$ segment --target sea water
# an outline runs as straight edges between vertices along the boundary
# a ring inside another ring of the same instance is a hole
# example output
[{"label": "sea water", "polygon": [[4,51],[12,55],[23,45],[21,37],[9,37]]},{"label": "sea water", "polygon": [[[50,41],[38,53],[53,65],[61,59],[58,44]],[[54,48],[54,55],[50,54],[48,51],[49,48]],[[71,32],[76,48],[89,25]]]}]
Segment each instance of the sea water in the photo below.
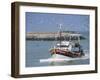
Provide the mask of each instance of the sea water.
[{"label": "sea water", "polygon": [[26,56],[24,57],[26,57],[25,61],[26,63],[26,67],[35,67],[50,66],[55,66],[70,65],[80,65],[89,64],[89,53],[90,55],[89,50],[89,34],[85,33],[84,34],[84,35],[86,39],[85,40],[81,40],[81,44],[83,49],[86,53],[84,54],[88,55],[88,58],[84,59],[86,58],[82,59],[81,58],[79,59],[78,59],[74,60],[76,59],[73,60],[69,59],[69,61],[66,61],[67,56],[66,58],[63,58],[66,60],[59,62],[49,62],[51,61],[47,62],[48,61],[41,62],[42,59],[47,59],[52,58],[52,57],[49,51],[50,48],[53,47],[54,43],[55,45],[55,41],[38,41],[26,40],[26,54],[25,52]]}]

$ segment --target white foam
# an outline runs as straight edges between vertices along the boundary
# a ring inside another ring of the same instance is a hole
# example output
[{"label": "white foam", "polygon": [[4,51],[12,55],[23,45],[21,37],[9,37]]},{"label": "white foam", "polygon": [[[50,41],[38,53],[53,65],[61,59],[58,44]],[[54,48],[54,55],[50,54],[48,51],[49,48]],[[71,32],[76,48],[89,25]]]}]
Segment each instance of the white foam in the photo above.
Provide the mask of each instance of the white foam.
[{"label": "white foam", "polygon": [[72,58],[60,55],[57,54],[51,57],[52,58],[44,59],[40,59],[40,62],[57,62],[70,61],[83,60],[89,59],[89,55],[87,54],[84,56],[77,58]]}]

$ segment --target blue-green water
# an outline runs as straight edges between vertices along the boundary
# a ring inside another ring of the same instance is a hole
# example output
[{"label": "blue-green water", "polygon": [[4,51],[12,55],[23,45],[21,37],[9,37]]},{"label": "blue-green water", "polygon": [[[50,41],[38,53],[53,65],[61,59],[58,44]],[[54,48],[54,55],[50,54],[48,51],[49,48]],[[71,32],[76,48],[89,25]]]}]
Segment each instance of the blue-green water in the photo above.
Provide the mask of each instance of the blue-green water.
[{"label": "blue-green water", "polygon": [[[36,41],[26,40],[26,67],[34,67],[49,66],[64,65],[77,65],[82,64],[80,65],[85,64],[89,64],[89,59],[82,60],[70,61],[66,62],[54,63],[56,64],[52,63],[49,63],[45,62],[41,63],[40,60],[41,59],[47,59],[51,57],[49,50],[53,44],[55,42],[53,41]],[[89,34],[85,33],[84,32],[84,36],[87,38],[85,40],[81,40],[81,44],[83,49],[87,51],[88,51],[88,53],[85,54],[89,54],[89,38]]]}]

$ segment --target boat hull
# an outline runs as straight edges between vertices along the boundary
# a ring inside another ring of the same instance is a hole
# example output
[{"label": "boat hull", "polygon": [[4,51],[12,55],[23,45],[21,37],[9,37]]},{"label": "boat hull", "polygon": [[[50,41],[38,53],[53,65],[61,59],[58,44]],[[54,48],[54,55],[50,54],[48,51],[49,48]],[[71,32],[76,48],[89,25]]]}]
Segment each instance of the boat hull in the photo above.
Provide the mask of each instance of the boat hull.
[{"label": "boat hull", "polygon": [[66,51],[58,49],[52,49],[51,51],[50,49],[51,55],[56,54],[63,55],[68,57],[72,57],[72,58],[84,56],[84,53],[82,53],[79,51]]}]

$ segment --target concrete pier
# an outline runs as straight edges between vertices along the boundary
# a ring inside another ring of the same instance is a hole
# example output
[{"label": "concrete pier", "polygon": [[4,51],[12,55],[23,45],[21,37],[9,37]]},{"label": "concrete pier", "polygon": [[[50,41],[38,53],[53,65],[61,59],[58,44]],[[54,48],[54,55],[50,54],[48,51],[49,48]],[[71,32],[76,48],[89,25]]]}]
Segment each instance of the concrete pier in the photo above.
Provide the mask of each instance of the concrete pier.
[{"label": "concrete pier", "polygon": [[60,39],[59,37],[59,33],[57,32],[28,32],[30,33],[26,33],[26,39],[29,40],[60,40],[58,39],[65,40],[69,40],[69,39],[73,40],[78,39],[78,37],[81,39],[85,39],[80,33],[72,32],[62,32],[61,35],[62,35]]}]

